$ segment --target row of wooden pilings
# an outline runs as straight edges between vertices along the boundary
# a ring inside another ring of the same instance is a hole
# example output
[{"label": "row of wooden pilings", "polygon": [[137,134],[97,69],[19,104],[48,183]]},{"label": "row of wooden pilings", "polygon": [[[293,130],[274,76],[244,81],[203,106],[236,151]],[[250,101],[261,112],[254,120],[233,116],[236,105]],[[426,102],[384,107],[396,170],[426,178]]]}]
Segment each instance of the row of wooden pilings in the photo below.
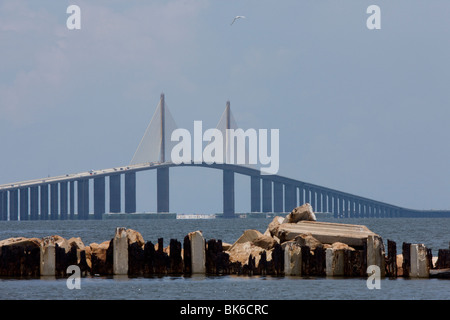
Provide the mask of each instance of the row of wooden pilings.
[{"label": "row of wooden pilings", "polygon": [[427,249],[423,244],[402,243],[402,254],[397,254],[397,247],[395,241],[387,240],[387,254],[380,236],[369,236],[367,244],[360,248],[337,248],[318,246],[313,249],[292,242],[274,245],[270,250],[262,250],[258,256],[249,255],[247,263],[231,262],[229,253],[225,251],[221,240],[210,239],[206,241],[200,231],[192,232],[185,237],[182,243],[172,238],[165,249],[161,237],[155,245],[150,241],[144,243],[131,233],[132,229],[117,228],[114,237],[102,247],[92,245],[84,248],[75,241],[68,241],[69,245],[62,246],[56,237],[48,237],[41,239],[14,240],[5,245],[0,245],[0,276],[19,277],[31,277],[48,276],[65,277],[69,276],[67,269],[70,265],[78,266],[83,276],[100,276],[121,275],[136,276],[205,274],[210,275],[262,275],[285,276],[326,276],[367,277],[367,266],[374,265],[379,267],[381,277],[417,277],[426,278],[430,277],[430,270],[450,268],[450,249],[439,249],[437,260],[433,259],[431,249]]}]

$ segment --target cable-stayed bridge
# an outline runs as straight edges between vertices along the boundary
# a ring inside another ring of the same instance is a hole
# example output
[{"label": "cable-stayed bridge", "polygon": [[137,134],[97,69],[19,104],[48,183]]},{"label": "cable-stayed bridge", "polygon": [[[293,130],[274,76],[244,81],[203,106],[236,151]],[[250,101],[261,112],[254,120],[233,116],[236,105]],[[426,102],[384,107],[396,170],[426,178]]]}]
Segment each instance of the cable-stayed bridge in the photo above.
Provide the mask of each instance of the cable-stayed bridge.
[{"label": "cable-stayed bridge", "polygon": [[[450,217],[450,210],[419,210],[409,209],[283,176],[262,174],[261,170],[252,166],[234,164],[227,161],[216,163],[192,161],[177,163],[168,160],[168,153],[174,146],[175,142],[171,140],[171,134],[176,128],[176,124],[165,102],[163,93],[155,112],[129,165],[113,168],[11,183],[0,185],[0,220],[46,220],[87,219],[91,217],[101,220],[105,213],[136,213],[136,174],[141,171],[157,170],[157,213],[170,213],[170,197],[169,176],[171,167],[182,166],[201,167],[223,171],[223,217],[230,218],[235,217],[235,174],[241,174],[250,177],[250,202],[251,212],[272,213],[290,212],[293,208],[304,203],[310,203],[315,211],[331,213],[337,218],[368,217],[372,218],[405,217]],[[231,112],[229,101],[216,129],[228,138],[227,129],[236,129],[237,125]],[[226,137],[223,154],[228,156],[230,143]],[[106,210],[106,195],[109,191],[109,211]],[[90,201],[93,201],[93,214],[90,210]],[[122,201],[122,188],[124,192],[124,205]],[[93,199],[91,199],[91,188],[93,188]],[[120,187],[123,179],[124,188]]]}]

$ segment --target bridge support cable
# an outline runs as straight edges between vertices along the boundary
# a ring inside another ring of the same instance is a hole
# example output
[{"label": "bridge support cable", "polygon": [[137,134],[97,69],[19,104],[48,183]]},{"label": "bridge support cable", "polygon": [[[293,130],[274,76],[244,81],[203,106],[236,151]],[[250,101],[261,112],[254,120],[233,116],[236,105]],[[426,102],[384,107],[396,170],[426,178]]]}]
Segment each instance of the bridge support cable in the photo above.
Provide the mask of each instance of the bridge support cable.
[{"label": "bridge support cable", "polygon": [[161,97],[157,107],[147,127],[135,153],[130,163],[132,165],[155,162],[159,162],[163,163],[170,160],[170,151],[177,142],[171,142],[171,134],[177,127],[173,117],[165,101],[164,93]]}]

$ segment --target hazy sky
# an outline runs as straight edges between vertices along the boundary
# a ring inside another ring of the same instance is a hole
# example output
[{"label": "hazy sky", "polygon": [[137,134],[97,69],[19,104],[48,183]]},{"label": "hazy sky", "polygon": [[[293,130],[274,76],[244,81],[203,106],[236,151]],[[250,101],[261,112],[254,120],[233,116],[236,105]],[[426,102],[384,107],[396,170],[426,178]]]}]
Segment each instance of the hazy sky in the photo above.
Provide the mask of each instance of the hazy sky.
[{"label": "hazy sky", "polygon": [[[204,126],[215,128],[228,100],[238,125],[243,128],[280,128],[280,169],[279,174],[400,206],[417,209],[450,209],[450,125],[450,19],[450,2],[446,0],[420,1],[315,1],[311,0],[273,1],[192,0],[146,1],[35,1],[1,0],[0,8],[0,184],[129,164],[163,92],[167,103],[179,127],[193,129],[193,120],[203,120]],[[211,169],[171,168],[171,211],[179,213],[213,213],[222,211],[222,173]],[[156,211],[156,172],[138,173],[138,211]],[[250,209],[249,178],[236,176],[236,211],[244,212]],[[366,27],[367,7],[373,4],[381,7],[381,30],[370,30]],[[71,3],[81,7],[81,30],[68,30],[66,9]],[[235,15],[247,16],[229,26]]]}]

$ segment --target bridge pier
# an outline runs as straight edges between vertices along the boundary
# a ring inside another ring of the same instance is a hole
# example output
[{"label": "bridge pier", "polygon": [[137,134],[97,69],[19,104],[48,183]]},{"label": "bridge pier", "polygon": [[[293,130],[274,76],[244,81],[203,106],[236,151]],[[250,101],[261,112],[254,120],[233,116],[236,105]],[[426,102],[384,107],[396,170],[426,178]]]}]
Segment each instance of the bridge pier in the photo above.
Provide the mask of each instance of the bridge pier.
[{"label": "bridge pier", "polygon": [[350,202],[349,198],[345,197],[343,203],[344,207],[345,217],[348,218],[350,217]]},{"label": "bridge pier", "polygon": [[109,176],[110,189],[109,187],[110,195],[110,208],[109,212],[112,213],[120,213],[121,211],[121,176],[120,174],[117,174]]},{"label": "bridge pier", "polygon": [[58,218],[58,202],[59,198],[58,185],[57,183],[54,183],[50,184],[50,219],[53,220],[57,220]]},{"label": "bridge pier", "polygon": [[0,220],[6,221],[8,219],[7,204],[7,191],[2,191],[4,192],[0,192]]},{"label": "bridge pier", "polygon": [[158,168],[157,171],[157,212],[160,213],[169,213],[169,168],[167,167],[165,168]]},{"label": "bridge pier", "polygon": [[339,196],[338,198],[339,216],[340,218],[344,218],[345,217],[344,206],[344,200],[343,196]]},{"label": "bridge pier", "polygon": [[298,196],[299,205],[302,205],[306,203],[305,199],[304,188],[303,186],[299,186],[298,191],[299,189],[299,198]]},{"label": "bridge pier", "polygon": [[290,184],[285,184],[284,187],[284,200],[285,198],[284,208],[285,212],[290,212],[295,208],[297,207],[297,191],[295,186]]},{"label": "bridge pier", "polygon": [[332,207],[332,197],[331,193],[327,192],[327,212],[331,213],[333,212]]},{"label": "bridge pier", "polygon": [[66,181],[62,181],[59,183],[60,191],[60,219],[63,220],[67,220],[68,216],[68,182]]},{"label": "bridge pier", "polygon": [[321,192],[321,212],[327,212],[327,205],[326,192]]},{"label": "bridge pier", "polygon": [[269,212],[273,212],[272,193],[272,181],[267,179],[262,178],[262,189],[263,197],[262,202],[263,208],[262,208],[265,213]]},{"label": "bridge pier", "polygon": [[251,176],[251,212],[261,212],[261,178],[257,176]]},{"label": "bridge pier", "polygon": [[319,207],[320,205],[320,212],[326,212],[326,195],[325,193],[321,191],[319,195],[320,202]]},{"label": "bridge pier", "polygon": [[380,212],[380,218],[384,218],[386,214],[386,207],[382,206],[381,205]]},{"label": "bridge pier", "polygon": [[28,220],[29,204],[29,193],[28,188],[21,188],[20,191],[20,220],[23,221]]},{"label": "bridge pier", "polygon": [[48,220],[49,207],[48,192],[48,184],[42,184],[44,185],[40,185],[40,219],[43,220]]},{"label": "bridge pier", "polygon": [[81,220],[87,220],[89,217],[89,179],[82,179],[77,181],[77,195],[78,215],[78,219]]},{"label": "bridge pier", "polygon": [[34,187],[30,187],[30,220],[38,220],[39,218],[39,190],[38,186],[32,186]]},{"label": "bridge pier", "polygon": [[235,210],[234,187],[234,172],[230,170],[223,170],[223,217],[226,218],[234,218],[235,216]]},{"label": "bridge pier", "polygon": [[394,208],[390,208],[389,212],[389,216],[390,218],[394,218],[395,216],[395,209]]},{"label": "bridge pier", "polygon": [[355,200],[354,198],[350,198],[349,205],[350,203],[350,209],[349,214],[350,212],[350,217],[352,218],[356,216],[356,212],[355,205],[356,207]]},{"label": "bridge pier", "polygon": [[319,202],[320,213],[321,212],[326,212],[326,193],[325,193],[322,191],[320,191],[318,196]]},{"label": "bridge pier", "polygon": [[310,203],[311,205],[310,191],[308,187],[304,187],[304,203]]},{"label": "bridge pier", "polygon": [[106,213],[105,192],[106,184],[105,177],[98,177],[94,178],[94,219],[99,219],[101,220],[104,213]]},{"label": "bridge pier", "polygon": [[9,191],[9,202],[10,200],[9,207],[9,213],[10,221],[14,221],[18,220],[18,190],[16,189],[14,189]]},{"label": "bridge pier", "polygon": [[284,200],[283,193],[283,184],[280,182],[273,182],[273,189],[274,187],[273,194],[274,212],[279,213],[285,212],[284,211],[283,204]]},{"label": "bridge pier", "polygon": [[136,211],[136,175],[135,171],[130,173],[126,173],[125,176],[125,212],[128,213],[135,213]]},{"label": "bridge pier", "polygon": [[75,217],[75,181],[70,181],[69,186],[70,187],[69,194],[69,218],[74,221]]},{"label": "bridge pier", "polygon": [[316,190],[314,188],[310,188],[310,201],[312,202],[310,202],[313,208],[313,211],[317,211],[316,196]]},{"label": "bridge pier", "polygon": [[333,200],[332,198],[333,204],[333,211],[330,212],[332,212],[334,217],[336,218],[338,217],[337,204],[337,198],[335,193],[333,193],[332,196]]}]

